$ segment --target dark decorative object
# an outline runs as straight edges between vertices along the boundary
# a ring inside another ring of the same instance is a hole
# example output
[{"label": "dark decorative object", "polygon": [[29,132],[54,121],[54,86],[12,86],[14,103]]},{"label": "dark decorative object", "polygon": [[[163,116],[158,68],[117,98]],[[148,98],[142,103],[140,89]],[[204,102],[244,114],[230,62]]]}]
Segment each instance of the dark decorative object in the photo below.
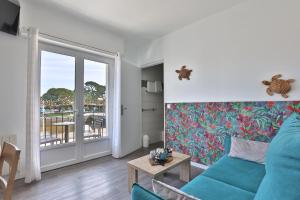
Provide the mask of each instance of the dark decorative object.
[{"label": "dark decorative object", "polygon": [[295,82],[295,80],[293,79],[289,79],[287,80],[279,79],[283,76],[279,74],[272,77],[271,81],[262,81],[263,84],[269,86],[266,91],[270,96],[273,96],[274,93],[277,93],[282,95],[282,97],[287,98],[288,98],[288,95],[286,95],[290,92],[291,88],[291,83]]},{"label": "dark decorative object", "polygon": [[149,155],[149,161],[151,165],[160,165],[164,166],[164,164],[172,161],[173,160],[172,153],[172,149],[168,148],[162,149],[164,148],[158,148],[156,149],[151,151]]},{"label": "dark decorative object", "polygon": [[185,79],[190,80],[190,77],[192,70],[187,69],[186,66],[182,66],[180,70],[176,70],[176,74],[177,73],[179,74],[178,79],[179,77],[179,80]]}]

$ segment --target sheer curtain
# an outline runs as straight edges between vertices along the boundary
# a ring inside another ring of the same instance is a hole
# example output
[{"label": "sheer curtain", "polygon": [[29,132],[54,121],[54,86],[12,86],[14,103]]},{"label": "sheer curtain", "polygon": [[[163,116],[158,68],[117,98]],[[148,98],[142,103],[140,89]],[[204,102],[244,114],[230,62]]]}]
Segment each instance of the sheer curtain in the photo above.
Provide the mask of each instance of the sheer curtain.
[{"label": "sheer curtain", "polygon": [[121,138],[121,60],[119,52],[115,57],[114,77],[113,92],[113,118],[112,116],[113,121],[112,130],[113,128],[112,148],[112,154],[114,158],[118,158],[122,157]]},{"label": "sheer curtain", "polygon": [[25,170],[25,182],[29,183],[36,180],[37,181],[41,179],[40,158],[40,134],[39,130],[40,120],[40,70],[38,64],[38,38],[39,32],[37,28],[29,28],[28,33],[28,55],[27,78],[27,94],[26,117],[26,147]]}]

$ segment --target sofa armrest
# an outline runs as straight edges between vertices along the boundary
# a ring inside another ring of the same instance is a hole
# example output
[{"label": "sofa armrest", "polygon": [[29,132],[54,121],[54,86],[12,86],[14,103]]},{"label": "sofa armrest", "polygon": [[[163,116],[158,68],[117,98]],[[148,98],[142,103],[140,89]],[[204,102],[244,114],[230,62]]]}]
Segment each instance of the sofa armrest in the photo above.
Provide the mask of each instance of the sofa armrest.
[{"label": "sofa armrest", "polygon": [[164,200],[158,196],[150,191],[145,189],[145,188],[142,187],[137,184],[133,184],[131,194],[131,200]]}]

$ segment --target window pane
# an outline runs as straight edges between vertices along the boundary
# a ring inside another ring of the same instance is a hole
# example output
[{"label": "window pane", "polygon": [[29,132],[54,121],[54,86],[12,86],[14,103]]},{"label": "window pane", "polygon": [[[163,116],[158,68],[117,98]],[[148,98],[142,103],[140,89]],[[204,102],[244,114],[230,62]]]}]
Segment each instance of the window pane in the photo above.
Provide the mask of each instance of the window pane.
[{"label": "window pane", "polygon": [[75,58],[70,56],[45,51],[41,51],[41,56],[41,123],[40,132],[41,142],[41,146],[49,146],[64,143],[75,142],[74,124],[74,101],[75,79]]},{"label": "window pane", "polygon": [[106,78],[107,72],[107,64],[102,63],[89,60],[84,60],[84,86],[85,90],[84,95],[84,118],[85,122],[84,131],[84,139],[86,140],[98,138],[107,136],[106,125],[106,92],[107,86],[106,88],[107,76]]}]

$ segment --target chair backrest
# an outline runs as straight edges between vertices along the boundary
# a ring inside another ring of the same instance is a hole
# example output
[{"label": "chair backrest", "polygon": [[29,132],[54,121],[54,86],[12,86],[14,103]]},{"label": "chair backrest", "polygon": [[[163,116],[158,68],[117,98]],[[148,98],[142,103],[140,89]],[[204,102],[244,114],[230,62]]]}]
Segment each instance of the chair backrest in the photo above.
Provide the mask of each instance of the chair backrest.
[{"label": "chair backrest", "polygon": [[95,120],[94,124],[96,128],[103,128],[103,117],[101,116],[95,116],[94,119]]},{"label": "chair backrest", "polygon": [[[4,142],[0,158],[0,179],[1,189],[5,190],[4,191],[4,200],[11,200],[12,193],[15,179],[16,174],[19,160],[20,156],[20,152],[21,152],[19,148],[12,144]],[[9,167],[9,171],[8,180],[7,182],[2,176],[3,164],[4,166],[4,161],[8,163]]]}]

